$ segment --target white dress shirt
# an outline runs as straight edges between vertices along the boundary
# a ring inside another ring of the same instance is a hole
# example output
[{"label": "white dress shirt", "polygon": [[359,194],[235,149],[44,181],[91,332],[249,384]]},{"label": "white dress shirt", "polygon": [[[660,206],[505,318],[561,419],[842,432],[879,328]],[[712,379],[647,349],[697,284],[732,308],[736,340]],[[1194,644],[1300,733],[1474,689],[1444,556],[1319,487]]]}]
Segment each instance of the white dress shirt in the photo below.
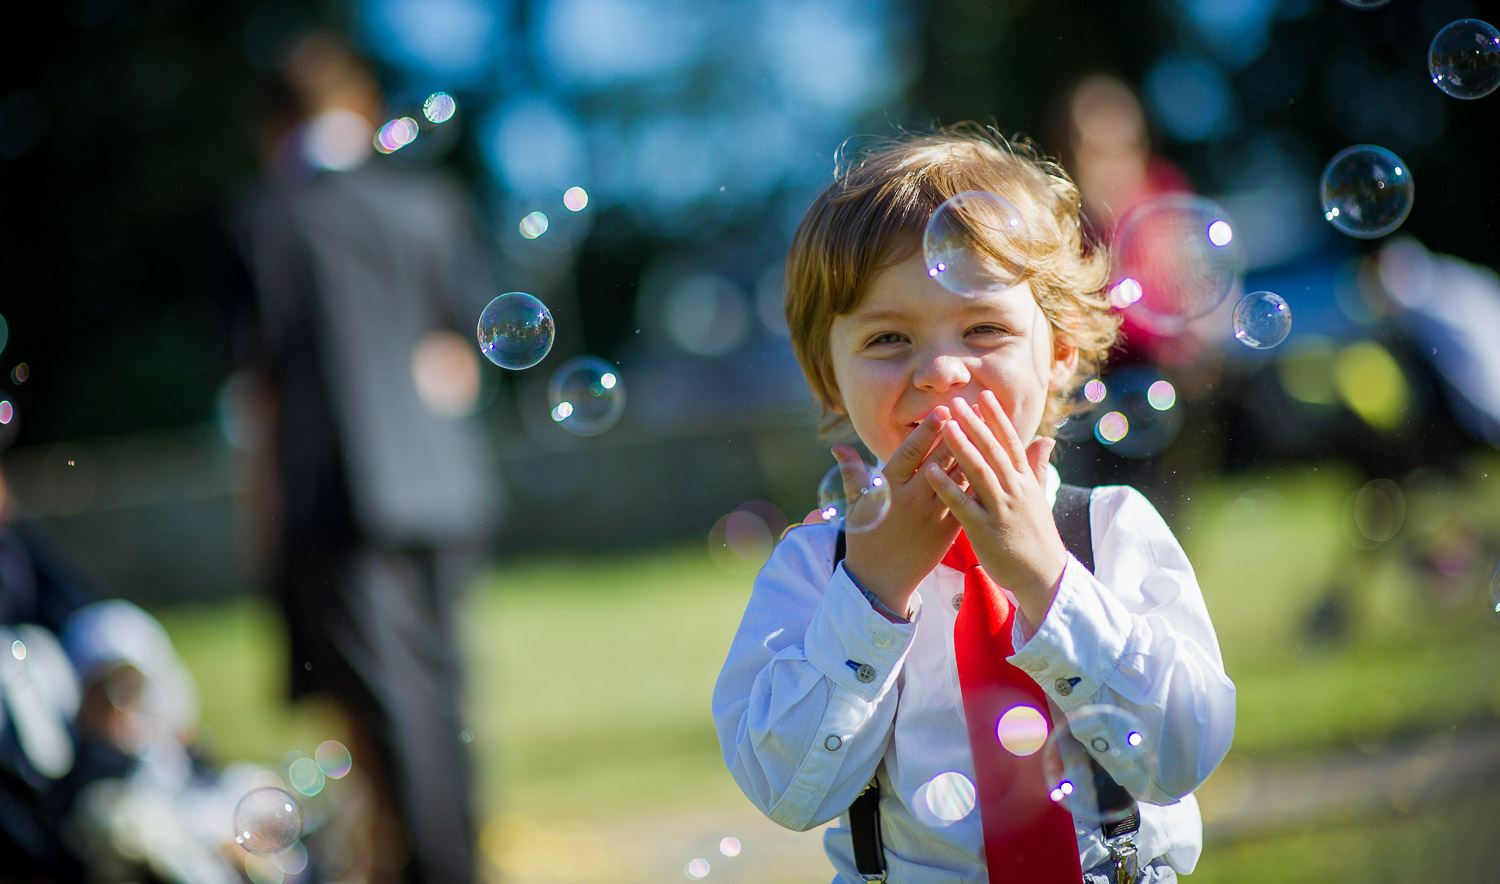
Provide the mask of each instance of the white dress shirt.
[{"label": "white dress shirt", "polygon": [[[953,626],[964,585],[963,573],[941,564],[917,586],[911,623],[893,623],[874,610],[842,566],[832,563],[838,527],[810,524],[788,531],[760,573],[714,691],[713,712],[725,761],[742,790],[768,817],[791,829],[807,830],[840,816],[879,769],[881,834],[890,880],[910,884],[988,881],[979,813],[965,812],[966,796],[935,796],[935,791],[975,781],[954,650]],[[1047,695],[1053,721],[1068,717],[1076,738],[1065,751],[1079,753],[1096,740],[1118,744],[1127,734],[1094,729],[1073,713],[1089,704],[1107,704],[1133,712],[1148,744],[1157,748],[1154,769],[1124,769],[1108,753],[1092,753],[1141,803],[1141,828],[1136,838],[1142,867],[1159,856],[1181,874],[1193,870],[1202,848],[1202,824],[1193,792],[1217,766],[1230,746],[1235,716],[1235,687],[1224,671],[1217,639],[1191,565],[1166,523],[1142,495],[1126,485],[1094,488],[1090,508],[1095,574],[1070,556],[1050,611],[1031,637],[1017,615],[1010,661],[1032,676]],[[858,881],[846,818],[823,839],[839,884]],[[1108,858],[1100,829],[1074,816],[1082,867],[1087,869]],[[1050,466],[1046,494],[1054,502],[1060,479]]]}]

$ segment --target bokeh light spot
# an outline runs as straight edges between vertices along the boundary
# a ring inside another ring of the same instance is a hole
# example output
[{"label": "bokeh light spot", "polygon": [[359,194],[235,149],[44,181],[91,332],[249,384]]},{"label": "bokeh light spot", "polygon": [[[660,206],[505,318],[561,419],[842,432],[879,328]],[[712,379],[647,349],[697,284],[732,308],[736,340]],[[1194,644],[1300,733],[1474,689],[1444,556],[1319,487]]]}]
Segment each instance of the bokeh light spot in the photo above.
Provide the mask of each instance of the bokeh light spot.
[{"label": "bokeh light spot", "polygon": [[577,212],[585,208],[588,204],[589,200],[589,196],[586,190],[580,186],[574,186],[569,188],[564,192],[563,199],[564,206],[570,211]]},{"label": "bokeh light spot", "polygon": [[1018,756],[1028,756],[1040,749],[1045,742],[1049,731],[1047,720],[1039,710],[1027,705],[1018,705],[1006,711],[999,719],[997,725],[997,737],[1002,746],[1011,753]]}]

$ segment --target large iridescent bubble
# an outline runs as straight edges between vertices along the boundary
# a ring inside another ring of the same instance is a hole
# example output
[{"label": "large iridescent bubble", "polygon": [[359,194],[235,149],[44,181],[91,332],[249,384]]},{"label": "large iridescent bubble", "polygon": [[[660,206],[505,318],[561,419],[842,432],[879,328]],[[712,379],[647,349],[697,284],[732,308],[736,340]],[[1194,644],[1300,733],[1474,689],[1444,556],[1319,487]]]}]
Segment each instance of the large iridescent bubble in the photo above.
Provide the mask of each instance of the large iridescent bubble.
[{"label": "large iridescent bubble", "polygon": [[1170,194],[1150,199],[1127,212],[1118,225],[1114,242],[1110,297],[1115,308],[1126,310],[1144,327],[1167,334],[1179,331],[1190,321],[1213,311],[1232,290],[1242,267],[1242,251],[1228,214],[1213,200],[1189,194]]},{"label": "large iridescent bubble", "polygon": [[966,191],[949,198],[934,211],[924,231],[923,254],[929,275],[951,292],[974,298],[1015,285],[1026,269],[1023,259],[1026,227],[1017,208],[1003,197],[985,191]]}]

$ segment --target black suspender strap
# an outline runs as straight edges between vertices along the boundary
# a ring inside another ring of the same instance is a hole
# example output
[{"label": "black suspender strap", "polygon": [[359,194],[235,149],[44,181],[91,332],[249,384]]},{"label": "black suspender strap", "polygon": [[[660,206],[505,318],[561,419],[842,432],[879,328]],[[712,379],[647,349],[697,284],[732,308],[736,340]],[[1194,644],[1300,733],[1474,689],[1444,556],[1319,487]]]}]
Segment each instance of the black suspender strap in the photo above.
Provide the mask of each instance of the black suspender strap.
[{"label": "black suspender strap", "polygon": [[850,806],[848,813],[855,864],[860,876],[867,882],[886,881],[884,856],[879,824],[879,808],[880,792],[877,779],[873,777]]},{"label": "black suspender strap", "polygon": [[[1054,519],[1066,548],[1092,573],[1094,569],[1091,524],[1089,509],[1090,489],[1063,483],[1059,488],[1054,507]],[[1103,823],[1101,827],[1106,840],[1137,832],[1140,824],[1139,807],[1134,798],[1103,769],[1091,754],[1089,758],[1101,816],[1110,817],[1121,808],[1129,808],[1128,814],[1122,819]]]},{"label": "black suspender strap", "polygon": [[[883,847],[880,836],[878,807],[880,795],[877,778],[873,778],[850,806],[848,816],[856,868],[865,881],[886,881]],[[1059,534],[1069,552],[1092,573],[1094,568],[1089,502],[1092,489],[1064,484],[1059,487],[1053,511]],[[1139,810],[1134,798],[1107,773],[1090,754],[1090,761],[1101,812],[1109,808],[1130,807],[1130,812],[1124,819],[1104,824],[1102,830],[1106,840],[1137,832],[1140,823]],[[845,556],[846,542],[844,530],[839,530],[833,560],[835,569]]]}]

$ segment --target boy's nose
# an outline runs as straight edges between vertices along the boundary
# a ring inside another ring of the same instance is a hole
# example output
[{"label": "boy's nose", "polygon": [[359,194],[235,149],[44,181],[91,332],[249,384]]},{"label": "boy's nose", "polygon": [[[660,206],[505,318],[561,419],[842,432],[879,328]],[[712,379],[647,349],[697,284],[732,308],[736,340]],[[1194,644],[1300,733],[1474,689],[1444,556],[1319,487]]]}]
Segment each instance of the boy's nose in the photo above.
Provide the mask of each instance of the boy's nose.
[{"label": "boy's nose", "polygon": [[949,353],[933,353],[921,360],[913,374],[913,384],[921,390],[941,393],[967,385],[971,378],[968,366],[962,357]]}]

